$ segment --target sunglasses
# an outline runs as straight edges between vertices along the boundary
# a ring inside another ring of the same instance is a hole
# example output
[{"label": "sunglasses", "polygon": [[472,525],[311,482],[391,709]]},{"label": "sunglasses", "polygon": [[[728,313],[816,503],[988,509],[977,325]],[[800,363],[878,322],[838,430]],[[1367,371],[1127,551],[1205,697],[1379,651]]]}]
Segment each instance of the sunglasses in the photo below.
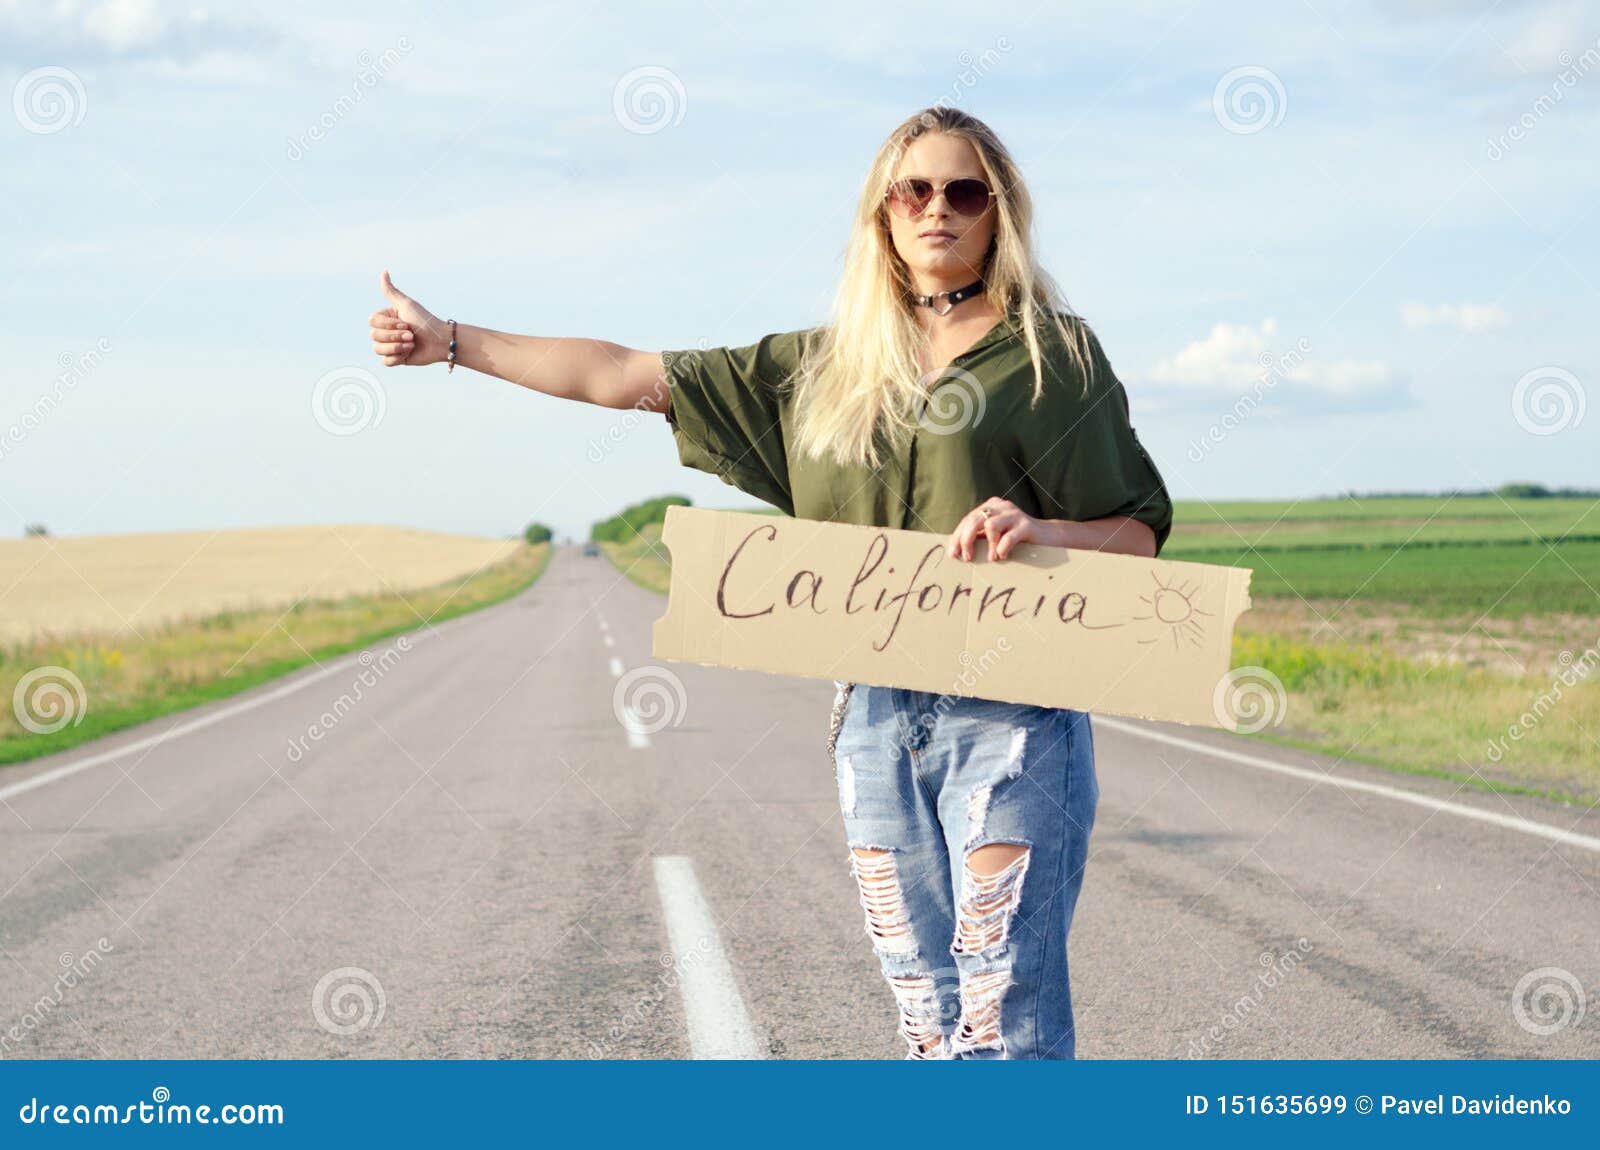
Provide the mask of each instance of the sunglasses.
[{"label": "sunglasses", "polygon": [[942,189],[951,210],[962,216],[973,217],[981,215],[988,207],[995,194],[983,180],[975,178],[961,178],[938,185],[926,178],[914,177],[897,180],[890,185],[885,197],[891,209],[903,218],[912,218],[921,214],[932,200],[937,191]]}]

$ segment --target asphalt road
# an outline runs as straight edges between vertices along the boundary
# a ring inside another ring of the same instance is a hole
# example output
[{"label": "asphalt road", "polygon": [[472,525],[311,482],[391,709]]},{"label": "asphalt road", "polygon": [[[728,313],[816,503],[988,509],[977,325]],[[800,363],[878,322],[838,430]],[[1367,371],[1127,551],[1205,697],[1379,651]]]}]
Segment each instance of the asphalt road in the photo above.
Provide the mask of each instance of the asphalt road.
[{"label": "asphalt road", "polygon": [[[0,775],[0,1053],[7,1057],[901,1057],[894,1005],[865,939],[825,745],[831,683],[670,663],[683,694],[650,665],[650,626],[665,602],[620,578],[609,563],[562,548],[536,586],[507,603],[373,646],[365,665],[353,655]],[[1101,804],[1070,948],[1081,1057],[1600,1057],[1600,813],[1465,791],[1207,730],[1096,719]],[[648,727],[651,688],[664,683],[675,726],[630,734],[614,710],[619,683]]]}]

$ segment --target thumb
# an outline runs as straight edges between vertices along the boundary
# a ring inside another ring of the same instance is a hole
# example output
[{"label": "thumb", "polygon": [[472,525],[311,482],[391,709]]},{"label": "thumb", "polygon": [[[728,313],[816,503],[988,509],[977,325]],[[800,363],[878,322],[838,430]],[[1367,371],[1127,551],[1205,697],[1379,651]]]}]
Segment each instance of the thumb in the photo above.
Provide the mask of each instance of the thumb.
[{"label": "thumb", "polygon": [[393,284],[387,269],[383,269],[380,282],[382,290],[387,298],[394,302],[405,301],[408,297]]}]

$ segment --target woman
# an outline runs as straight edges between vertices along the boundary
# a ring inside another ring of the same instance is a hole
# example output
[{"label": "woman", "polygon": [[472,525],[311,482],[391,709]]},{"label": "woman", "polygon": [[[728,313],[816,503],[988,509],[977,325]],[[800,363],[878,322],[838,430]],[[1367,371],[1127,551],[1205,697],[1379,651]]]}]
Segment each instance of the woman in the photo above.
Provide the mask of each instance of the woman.
[{"label": "woman", "polygon": [[[994,562],[1024,543],[1156,555],[1171,529],[1171,505],[1163,480],[1130,426],[1127,397],[1091,330],[1069,311],[1031,251],[1031,201],[1011,156],[987,126],[961,111],[931,107],[899,125],[879,149],[862,191],[831,325],[766,336],[750,346],[652,353],[597,340],[521,336],[441,321],[382,277],[391,305],[371,316],[373,347],[385,365],[439,363],[455,332],[455,362],[551,395],[666,414],[683,464],[705,470],[797,517],[947,533],[951,561],[979,560],[981,538]],[[828,742],[867,935],[896,1000],[908,1058],[1073,1058],[1075,1043],[1066,947],[1099,795],[1088,713],[975,698],[840,682]]]}]

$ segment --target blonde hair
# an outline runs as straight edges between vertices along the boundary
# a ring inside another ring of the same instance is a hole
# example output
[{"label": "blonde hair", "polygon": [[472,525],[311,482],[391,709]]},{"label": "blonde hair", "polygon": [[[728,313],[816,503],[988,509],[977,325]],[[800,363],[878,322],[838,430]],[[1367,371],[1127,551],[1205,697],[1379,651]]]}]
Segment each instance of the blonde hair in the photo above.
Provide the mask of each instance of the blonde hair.
[{"label": "blonde hair", "polygon": [[830,324],[809,341],[792,379],[797,447],[812,458],[828,457],[840,465],[879,466],[884,449],[900,450],[912,432],[916,399],[943,374],[922,372],[919,362],[929,340],[906,296],[913,290],[909,269],[894,247],[884,196],[910,143],[925,134],[942,133],[967,139],[977,153],[987,183],[995,192],[995,234],[981,270],[987,298],[1006,318],[1015,310],[1034,367],[1033,403],[1043,394],[1043,357],[1039,334],[1047,320],[1059,334],[1069,362],[1087,382],[1092,359],[1086,326],[1069,308],[1054,281],[1038,264],[1032,246],[1032,202],[1016,164],[990,127],[959,109],[935,106],[916,113],[894,129],[878,150],[861,192]]}]

